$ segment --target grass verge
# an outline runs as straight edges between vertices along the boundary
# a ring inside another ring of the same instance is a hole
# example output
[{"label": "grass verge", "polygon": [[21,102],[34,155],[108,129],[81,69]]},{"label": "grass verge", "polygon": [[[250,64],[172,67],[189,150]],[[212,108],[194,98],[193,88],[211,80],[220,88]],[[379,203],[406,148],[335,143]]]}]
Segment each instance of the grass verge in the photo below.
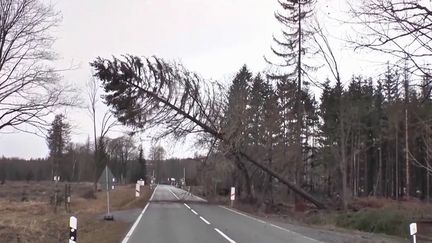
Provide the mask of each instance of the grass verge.
[{"label": "grass verge", "polygon": [[[69,234],[68,223],[69,217],[73,215],[78,218],[78,236],[79,242],[86,243],[102,242],[107,243],[115,243],[120,241],[132,223],[118,220],[110,221],[104,221],[103,216],[106,211],[106,192],[98,192],[91,196],[92,183],[81,183],[72,185],[72,196],[71,213],[67,213],[62,206],[58,207],[57,213],[54,213],[53,208],[49,203],[49,197],[53,189],[52,182],[41,182],[30,184],[18,182],[8,182],[7,184],[0,186],[0,242],[16,243],[14,242],[51,243],[66,242]],[[128,185],[124,186],[119,186],[113,191],[111,191],[111,211],[143,208],[151,195],[151,191],[148,187],[144,187],[142,191],[143,195],[137,199],[135,197],[135,185]],[[22,201],[23,193],[27,195],[28,200]]]}]

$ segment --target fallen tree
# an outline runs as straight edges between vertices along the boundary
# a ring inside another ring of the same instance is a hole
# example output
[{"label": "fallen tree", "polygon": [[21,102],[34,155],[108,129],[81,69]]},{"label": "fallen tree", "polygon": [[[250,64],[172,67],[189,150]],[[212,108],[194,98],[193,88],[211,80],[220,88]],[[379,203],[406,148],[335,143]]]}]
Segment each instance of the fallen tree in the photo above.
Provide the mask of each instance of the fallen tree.
[{"label": "fallen tree", "polygon": [[94,76],[101,80],[106,93],[104,97],[107,105],[111,107],[114,114],[123,124],[139,129],[150,126],[163,126],[164,131],[160,136],[172,135],[176,138],[180,138],[192,133],[197,133],[214,138],[225,144],[229,152],[246,160],[286,185],[296,193],[315,205],[319,208],[325,208],[325,205],[316,199],[310,194],[289,181],[281,175],[267,167],[236,147],[235,142],[225,135],[221,125],[225,99],[222,92],[223,88],[217,82],[205,82],[196,74],[189,71],[180,64],[167,62],[162,59],[155,57],[142,59],[135,56],[123,56],[122,60],[115,57],[111,60],[98,57],[91,65],[95,70]]}]

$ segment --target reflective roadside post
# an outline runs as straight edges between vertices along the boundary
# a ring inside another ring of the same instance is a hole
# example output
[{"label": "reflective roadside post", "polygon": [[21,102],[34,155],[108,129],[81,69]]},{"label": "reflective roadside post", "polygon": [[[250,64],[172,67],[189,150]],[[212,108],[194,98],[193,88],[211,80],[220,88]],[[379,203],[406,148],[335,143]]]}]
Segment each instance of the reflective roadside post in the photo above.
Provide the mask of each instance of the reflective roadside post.
[{"label": "reflective roadside post", "polygon": [[230,198],[230,206],[233,207],[235,199],[235,187],[231,187]]},{"label": "reflective roadside post", "polygon": [[77,218],[73,216],[71,216],[69,222],[69,227],[70,231],[69,238],[69,243],[76,243],[77,241]]},{"label": "reflective roadside post", "polygon": [[138,197],[136,198],[140,197],[140,185],[138,181],[136,184],[135,196]]},{"label": "reflective roadside post", "polygon": [[416,223],[412,223],[409,225],[410,229],[410,235],[413,237],[412,240],[413,243],[416,243],[416,237],[417,229],[417,225]]}]

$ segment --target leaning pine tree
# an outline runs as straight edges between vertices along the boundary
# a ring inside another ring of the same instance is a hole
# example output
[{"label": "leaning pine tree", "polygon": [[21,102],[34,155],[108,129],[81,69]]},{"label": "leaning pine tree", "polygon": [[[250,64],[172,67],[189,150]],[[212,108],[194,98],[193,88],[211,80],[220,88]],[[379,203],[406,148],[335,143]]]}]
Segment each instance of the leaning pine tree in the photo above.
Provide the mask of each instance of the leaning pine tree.
[{"label": "leaning pine tree", "polygon": [[[142,59],[135,56],[125,56],[121,59],[115,58],[111,60],[98,58],[90,64],[94,69],[96,77],[101,80],[106,94],[104,98],[107,104],[112,110],[119,121],[126,125],[139,129],[144,129],[145,127],[158,125],[162,128],[160,136],[171,135],[175,138],[182,138],[188,134],[195,133],[205,136],[209,136],[227,145],[233,142],[221,129],[223,108],[225,103],[222,86],[217,83],[204,82],[197,74],[189,71],[180,64],[165,61],[156,57]],[[324,209],[325,205],[303,190],[282,176],[255,159],[247,153],[239,149],[231,152],[233,156],[237,156],[249,162],[278,180],[300,195],[320,208]]]}]

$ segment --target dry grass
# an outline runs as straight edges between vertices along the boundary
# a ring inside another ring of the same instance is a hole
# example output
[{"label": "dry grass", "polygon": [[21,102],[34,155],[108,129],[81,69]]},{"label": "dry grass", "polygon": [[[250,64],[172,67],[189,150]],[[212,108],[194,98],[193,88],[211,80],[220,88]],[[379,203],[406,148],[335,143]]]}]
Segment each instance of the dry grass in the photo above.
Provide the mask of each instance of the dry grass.
[{"label": "dry grass", "polygon": [[[80,197],[93,188],[92,184],[88,183],[72,184],[72,202],[71,207],[72,213],[67,213],[62,206],[58,207],[57,213],[54,215],[53,208],[49,203],[50,195],[54,189],[52,183],[48,182],[43,182],[30,184],[19,182],[8,182],[7,184],[0,186],[0,242],[8,242],[12,243],[16,242],[49,243],[66,242],[68,235],[68,220],[71,215],[78,217],[79,242],[119,242],[131,224],[120,221],[105,221],[101,219],[106,210],[106,192],[99,192],[95,194],[96,199],[88,199]],[[115,190],[111,192],[111,200],[112,210],[119,210],[144,207],[150,195],[150,188],[144,188],[144,196],[135,200],[134,191],[134,186],[127,186],[118,186]],[[21,201],[25,197],[29,201]],[[61,184],[58,188],[63,188]]]},{"label": "dry grass", "polygon": [[432,225],[426,221],[432,221],[432,205],[413,199],[409,201],[397,201],[389,199],[373,197],[359,198],[352,201],[347,212],[330,210],[322,211],[314,210],[308,212],[301,217],[301,221],[309,224],[320,225],[329,228],[341,227],[363,231],[379,233],[384,233],[398,236],[407,237],[408,233],[408,225],[412,222],[419,222],[418,229],[421,236],[425,238],[432,236]]}]

